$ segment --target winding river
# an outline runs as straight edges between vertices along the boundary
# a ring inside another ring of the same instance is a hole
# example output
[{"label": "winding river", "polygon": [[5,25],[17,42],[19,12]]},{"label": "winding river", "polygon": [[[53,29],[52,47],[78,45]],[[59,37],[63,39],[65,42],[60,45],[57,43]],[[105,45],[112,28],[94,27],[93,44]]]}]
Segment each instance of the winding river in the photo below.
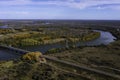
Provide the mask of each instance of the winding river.
[{"label": "winding river", "polygon": [[[74,45],[79,46],[95,46],[103,44],[106,45],[110,43],[115,41],[116,38],[109,32],[105,31],[97,30],[93,30],[101,33],[101,36],[97,39],[91,41],[85,42],[78,42]],[[39,51],[43,53],[44,53],[50,49],[55,48],[61,48],[65,47],[65,44],[62,44],[58,43],[56,44],[42,45],[36,46],[24,47],[21,49],[25,49],[31,51]],[[18,55],[13,52],[8,51],[0,49],[0,60],[8,60],[15,59],[19,57],[19,55]]]},{"label": "winding river", "polygon": [[[110,32],[98,30],[94,30],[94,31],[102,33],[101,34],[101,36],[97,39],[91,41],[85,42],[78,42],[74,44],[77,46],[95,46],[103,44],[106,45],[112,42],[114,42],[115,38],[116,39]],[[32,47],[34,46],[26,47],[21,48],[23,49],[31,51],[39,51],[43,53],[44,53],[50,49],[55,48],[61,48],[65,47],[65,44],[58,43],[56,44],[42,45],[36,46]]]}]

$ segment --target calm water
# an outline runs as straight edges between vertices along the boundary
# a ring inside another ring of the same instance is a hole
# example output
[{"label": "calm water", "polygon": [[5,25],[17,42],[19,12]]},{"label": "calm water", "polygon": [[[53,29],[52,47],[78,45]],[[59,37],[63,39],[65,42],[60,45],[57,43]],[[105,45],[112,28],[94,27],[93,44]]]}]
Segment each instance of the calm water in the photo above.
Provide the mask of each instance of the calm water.
[{"label": "calm water", "polygon": [[[97,45],[105,44],[106,45],[112,42],[114,42],[114,41],[116,38],[109,32],[104,31],[94,30],[101,33],[101,35],[98,39],[86,42],[79,42],[74,45],[79,46],[86,46],[84,45],[88,46]],[[65,47],[65,44],[62,44],[58,43],[56,44],[42,45],[31,47],[33,46],[27,47],[22,48],[30,51],[39,51],[43,53],[44,53],[50,49],[55,48],[60,48]],[[20,56],[13,52],[0,49],[0,60],[9,60],[14,59],[20,57]]]},{"label": "calm water", "polygon": [[[94,46],[92,45],[96,46],[94,45],[99,45],[103,44],[106,45],[114,41],[116,38],[109,32],[97,30],[94,30],[101,33],[101,36],[97,39],[91,41],[85,42],[78,42],[74,45],[79,46],[86,46],[84,45],[89,46]],[[56,43],[58,44],[52,44],[40,46],[42,45],[39,46],[37,46],[31,47],[33,46],[29,47],[25,47],[22,49],[25,49],[31,51],[39,51],[43,53],[44,53],[50,49],[55,48],[60,48],[65,47],[65,44]]]},{"label": "calm water", "polygon": [[116,39],[116,37],[115,37],[109,32],[97,30],[94,30],[94,31],[102,33],[101,34],[101,36],[97,39],[90,41],[82,43],[80,42],[75,45],[82,46],[87,45],[88,46],[101,45],[102,44],[106,45],[110,43],[115,41]]},{"label": "calm water", "polygon": [[16,59],[20,57],[20,55],[18,55],[18,54],[11,51],[0,49],[0,60],[11,60]]}]

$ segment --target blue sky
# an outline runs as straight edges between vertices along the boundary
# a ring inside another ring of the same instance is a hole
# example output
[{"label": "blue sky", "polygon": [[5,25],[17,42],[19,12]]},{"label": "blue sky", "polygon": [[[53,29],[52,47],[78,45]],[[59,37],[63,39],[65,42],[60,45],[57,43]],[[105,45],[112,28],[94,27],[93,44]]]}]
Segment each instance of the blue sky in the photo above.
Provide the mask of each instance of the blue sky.
[{"label": "blue sky", "polygon": [[120,20],[120,0],[0,0],[0,19],[95,19],[115,20]]}]

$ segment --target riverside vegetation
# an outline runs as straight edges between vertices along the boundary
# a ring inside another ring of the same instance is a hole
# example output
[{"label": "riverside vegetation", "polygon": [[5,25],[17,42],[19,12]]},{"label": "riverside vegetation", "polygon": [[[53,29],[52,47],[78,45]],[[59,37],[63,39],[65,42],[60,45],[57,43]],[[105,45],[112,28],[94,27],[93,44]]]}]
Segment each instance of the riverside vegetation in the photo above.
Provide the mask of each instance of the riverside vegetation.
[{"label": "riverside vegetation", "polygon": [[[99,37],[100,37],[100,33],[99,32],[95,32],[91,30],[87,29],[80,29],[64,28],[40,28],[38,29],[33,31],[31,30],[21,29],[23,30],[14,30],[14,31],[10,29],[9,28],[6,32],[6,28],[5,30],[3,29],[0,30],[0,35],[1,33],[0,38],[1,36],[0,43],[1,44],[8,45],[8,46],[10,45],[15,47],[28,46],[40,45],[49,44],[64,42],[67,40],[72,43],[73,42],[83,42],[93,40]],[[13,33],[10,33],[11,32]]]},{"label": "riverside vegetation", "polygon": [[[37,57],[41,55],[38,51],[36,55],[32,52],[22,56],[24,57],[19,60],[11,61],[4,61],[0,62],[0,79],[3,80],[7,79],[10,80],[16,80],[14,79],[21,80],[116,80],[118,79],[114,79],[107,77],[103,76],[92,73],[87,72],[85,71],[81,71],[79,72],[74,68],[65,66],[65,65],[50,61],[45,61],[45,63],[40,63]],[[62,60],[74,63],[79,65],[83,65],[88,66],[92,68],[94,68],[105,71],[115,74],[119,74],[119,71],[114,71],[114,67],[116,69],[120,69],[120,48],[120,41],[116,41],[106,46],[92,47],[83,47],[71,49],[69,51],[69,49],[59,53],[59,52],[51,54],[46,54],[48,55],[53,57],[53,56],[61,60]],[[78,72],[80,75],[77,75]]]},{"label": "riverside vegetation", "polygon": [[[20,59],[7,61],[0,61],[0,80],[118,80],[112,78],[92,73],[82,70],[78,70],[73,67],[66,66],[63,64],[58,63],[48,60],[47,61],[43,58],[40,57],[42,53],[38,52],[30,52],[30,53],[23,55]],[[63,43],[63,42],[67,40],[68,42],[73,43],[77,41],[81,41],[82,42],[92,40],[98,38],[100,35],[100,33],[92,31],[90,28],[84,28],[82,27],[74,28],[72,22],[72,25],[69,23],[71,27],[66,27],[66,23],[65,25],[55,25],[58,27],[50,27],[54,25],[50,25],[49,27],[39,27],[40,25],[33,29],[34,25],[30,25],[26,28],[24,24],[24,23],[17,24],[17,22],[12,22],[16,24],[8,23],[18,27],[20,27],[17,25],[23,25],[24,27],[16,29],[8,29],[9,31],[5,29],[1,29],[0,32],[0,44],[3,45],[8,45],[16,47],[23,46],[29,46],[40,45],[51,44],[59,42]],[[118,75],[120,74],[119,70],[120,68],[120,41],[118,38],[118,40],[108,45],[93,46],[89,47],[88,46],[80,47],[76,47],[72,46],[68,48],[52,49],[47,52],[49,54],[44,54],[62,60],[76,64],[85,66],[101,70]],[[112,32],[117,36],[119,37],[118,33],[120,32],[114,33],[117,31],[113,30],[115,31],[109,30]],[[78,21],[77,24],[75,22],[74,26],[81,26]],[[59,27],[62,26],[64,27]]]}]

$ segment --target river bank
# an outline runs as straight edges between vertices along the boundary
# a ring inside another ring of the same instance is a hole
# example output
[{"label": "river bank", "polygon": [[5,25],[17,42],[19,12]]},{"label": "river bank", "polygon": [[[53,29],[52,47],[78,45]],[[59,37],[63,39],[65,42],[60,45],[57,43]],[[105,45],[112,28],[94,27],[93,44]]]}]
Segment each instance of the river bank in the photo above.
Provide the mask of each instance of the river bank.
[{"label": "river bank", "polygon": [[105,31],[95,30],[98,32],[100,32],[100,37],[96,39],[89,41],[85,42],[81,42],[69,43],[65,44],[67,43],[59,43],[46,45],[34,46],[35,47],[30,46],[26,47],[20,47],[23,49],[33,51],[39,51],[43,53],[44,53],[51,49],[58,48],[66,48],[66,45],[70,47],[73,46],[77,47],[82,46],[94,46],[103,45],[107,45],[112,42],[114,42],[116,38],[109,32]]}]

